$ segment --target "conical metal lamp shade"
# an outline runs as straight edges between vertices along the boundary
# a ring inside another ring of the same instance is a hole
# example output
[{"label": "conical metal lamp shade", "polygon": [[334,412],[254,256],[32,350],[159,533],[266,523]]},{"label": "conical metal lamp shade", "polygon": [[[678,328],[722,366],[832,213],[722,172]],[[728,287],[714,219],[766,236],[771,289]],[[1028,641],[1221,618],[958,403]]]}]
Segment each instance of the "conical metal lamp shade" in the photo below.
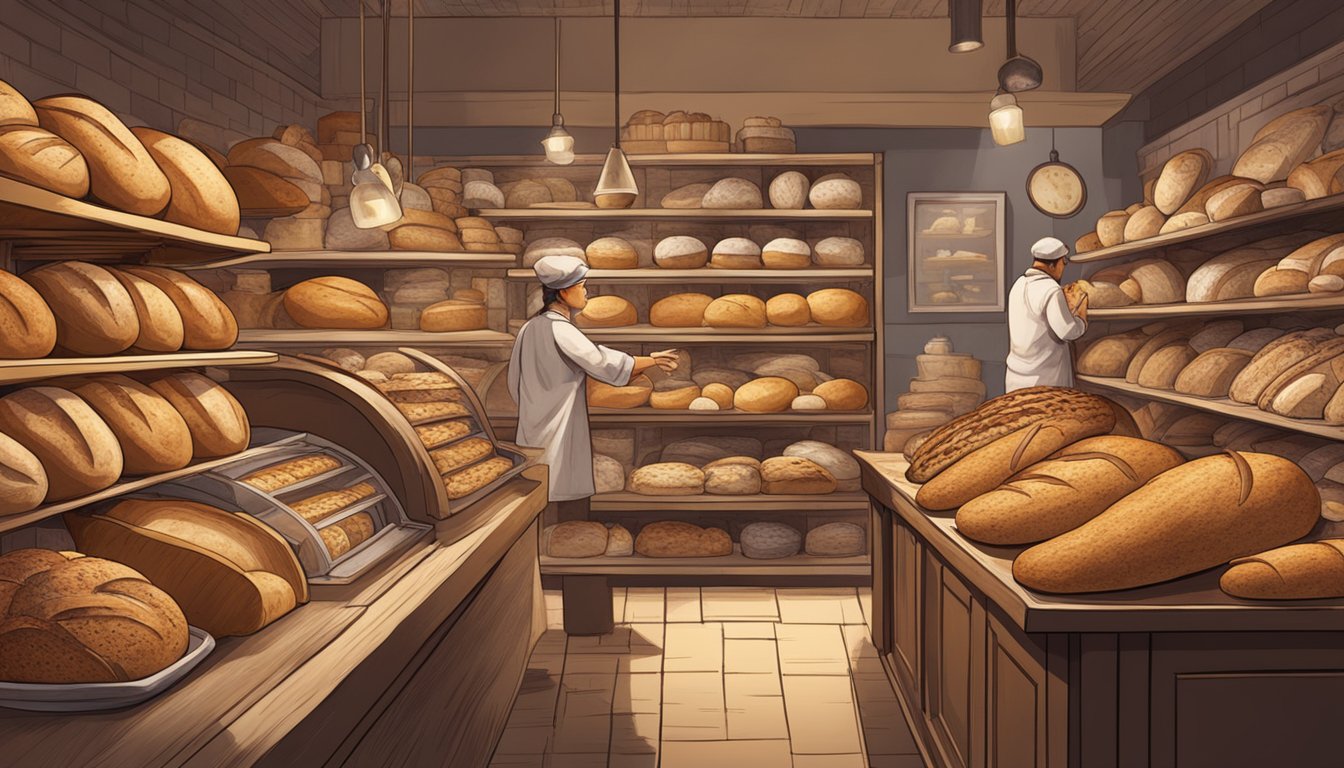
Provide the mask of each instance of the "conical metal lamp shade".
[{"label": "conical metal lamp shade", "polygon": [[613,194],[638,194],[638,189],[632,171],[625,154],[619,147],[611,147],[601,172],[598,184],[595,190],[594,195]]}]

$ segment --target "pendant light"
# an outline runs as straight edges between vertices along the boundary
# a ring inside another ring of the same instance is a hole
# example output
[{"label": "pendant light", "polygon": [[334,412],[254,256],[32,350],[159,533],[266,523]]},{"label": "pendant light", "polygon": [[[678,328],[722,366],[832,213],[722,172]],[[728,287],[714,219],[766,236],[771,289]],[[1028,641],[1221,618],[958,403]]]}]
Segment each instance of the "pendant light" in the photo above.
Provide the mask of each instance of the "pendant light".
[{"label": "pendant light", "polygon": [[353,222],[357,228],[370,229],[392,223],[402,218],[401,207],[393,191],[390,176],[380,163],[375,162],[374,150],[368,142],[366,124],[365,41],[364,0],[359,0],[360,20],[360,90],[361,144],[355,147],[352,153],[352,160],[355,169],[352,180],[354,187],[348,200]]},{"label": "pendant light", "polygon": [[554,107],[551,130],[545,139],[540,142],[545,151],[547,161],[559,165],[570,165],[574,160],[574,139],[564,127],[564,121],[560,108],[561,25],[561,18],[557,15],[554,20],[555,40],[555,70]]},{"label": "pendant light", "polygon": [[1025,135],[1023,113],[1014,95],[1000,91],[991,101],[989,118],[992,137],[995,144],[1001,146],[1009,145],[1024,141]]},{"label": "pendant light", "polygon": [[620,65],[619,42],[620,0],[615,0],[613,25],[614,35],[614,142],[604,163],[594,195],[595,204],[600,208],[626,208],[632,205],[638,194],[638,189],[632,172],[625,154],[620,147]]},{"label": "pendant light", "polygon": [[949,11],[951,26],[951,39],[948,51],[954,53],[962,53],[977,50],[983,47],[982,22],[982,0],[950,0]]},{"label": "pendant light", "polygon": [[998,76],[1000,88],[1009,93],[1014,93],[1034,89],[1042,85],[1043,73],[1040,64],[1031,58],[1018,55],[1016,47],[1015,30],[1016,15],[1015,10],[1015,0],[1006,0],[1007,53],[1009,57],[999,69]]}]

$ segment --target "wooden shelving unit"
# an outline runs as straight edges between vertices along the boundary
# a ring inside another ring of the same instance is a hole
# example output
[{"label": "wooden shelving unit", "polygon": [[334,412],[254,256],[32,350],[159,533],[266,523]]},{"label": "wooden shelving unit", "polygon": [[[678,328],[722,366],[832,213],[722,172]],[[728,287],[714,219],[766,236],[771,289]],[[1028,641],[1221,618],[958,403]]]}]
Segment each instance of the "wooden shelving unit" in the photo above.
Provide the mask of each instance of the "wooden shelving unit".
[{"label": "wooden shelving unit", "polygon": [[[674,281],[679,283],[716,284],[739,282],[756,284],[773,283],[798,283],[817,284],[824,282],[828,284],[869,280],[874,279],[873,267],[856,268],[814,268],[795,270],[735,270],[704,268],[700,269],[675,269],[643,268],[620,270],[593,269],[588,272],[586,280],[591,283],[660,283],[666,281]],[[528,269],[508,269],[507,279],[531,282],[536,280],[534,270]]]},{"label": "wooden shelving unit", "polygon": [[375,268],[408,267],[433,267],[504,268],[516,266],[518,257],[511,253],[400,251],[346,251],[318,250],[314,251],[277,251],[228,257],[176,267],[185,271],[230,268],[248,268],[252,269],[285,268],[362,267]]},{"label": "wooden shelving unit", "polygon": [[759,329],[710,328],[704,327],[666,328],[642,324],[612,328],[589,328],[584,331],[590,338],[604,342],[631,343],[653,342],[686,343],[713,343],[718,344],[741,343],[756,344],[760,343],[819,344],[854,342],[871,343],[874,339],[874,328],[846,329],[815,325],[800,327],[770,327]]},{"label": "wooden shelving unit", "polygon": [[868,577],[871,563],[866,556],[833,558],[802,555],[766,560],[748,558],[741,554],[739,546],[735,545],[733,554],[728,556],[695,558],[653,558],[637,556],[622,557],[570,558],[541,557],[541,573],[547,575],[676,576],[699,577],[732,577],[751,576],[777,578],[804,577]]},{"label": "wooden shelving unit", "polygon": [[498,221],[543,221],[552,220],[575,221],[644,221],[648,220],[694,222],[757,221],[803,222],[812,221],[869,221],[873,219],[873,210],[822,210],[814,209],[792,210],[768,209],[761,210],[636,208],[628,209],[563,209],[527,208],[523,209],[481,209],[473,211],[474,215]]},{"label": "wooden shelving unit", "polygon": [[810,512],[823,511],[860,511],[868,509],[869,499],[865,493],[837,493],[818,495],[763,494],[739,496],[706,494],[689,496],[650,496],[626,492],[599,494],[591,498],[591,507],[594,511],[611,512],[637,512],[715,511],[750,513],[776,511],[782,507],[805,508]]},{"label": "wooden shelving unit", "polygon": [[1327,293],[1323,294],[1301,294],[1218,302],[1135,305],[1125,307],[1089,309],[1089,319],[1128,320],[1213,316],[1233,316],[1255,314],[1267,314],[1344,309],[1344,293]]},{"label": "wooden shelving unit", "polygon": [[[631,166],[703,166],[707,167],[754,166],[872,166],[878,157],[872,153],[670,153],[666,154],[634,154],[627,156]],[[470,155],[438,158],[440,162],[459,167],[486,167],[541,168],[552,170],[556,167],[547,161],[543,155]],[[577,154],[571,166],[600,166],[605,162],[607,154]]]},{"label": "wooden shelving unit", "polygon": [[319,347],[368,345],[391,346],[438,346],[491,347],[512,345],[513,336],[504,332],[486,330],[436,333],[420,331],[300,329],[288,330],[251,329],[240,331],[238,342],[240,346],[268,348],[273,347]]},{"label": "wooden shelving unit", "polygon": [[261,365],[273,362],[278,358],[275,353],[260,351],[241,351],[231,350],[219,352],[188,352],[168,354],[127,355],[89,358],[49,358],[18,360],[0,360],[0,386],[65,376],[106,374],[213,366],[217,367]]}]

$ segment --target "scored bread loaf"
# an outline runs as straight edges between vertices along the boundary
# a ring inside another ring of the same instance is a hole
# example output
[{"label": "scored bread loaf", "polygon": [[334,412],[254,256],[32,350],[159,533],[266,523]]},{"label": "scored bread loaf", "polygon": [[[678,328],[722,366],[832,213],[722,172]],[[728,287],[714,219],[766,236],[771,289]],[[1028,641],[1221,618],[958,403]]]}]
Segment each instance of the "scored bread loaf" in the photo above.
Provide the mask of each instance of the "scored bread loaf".
[{"label": "scored bread loaf", "polygon": [[109,267],[107,268],[128,292],[135,307],[139,328],[138,336],[131,348],[147,352],[170,352],[180,350],[184,342],[185,330],[181,313],[170,297],[155,284],[131,272]]},{"label": "scored bread loaf", "polygon": [[837,480],[828,470],[811,459],[800,456],[778,456],[769,458],[762,462],[760,471],[762,482],[762,492],[768,494],[796,494],[809,495],[828,494],[837,490]]},{"label": "scored bread loaf", "polygon": [[1219,585],[1222,590],[1232,596],[1247,599],[1275,600],[1332,598],[1344,596],[1344,539],[1331,538],[1306,543],[1289,545],[1232,560],[1231,567],[1221,575]]},{"label": "scored bread loaf", "polygon": [[23,280],[8,272],[0,269],[0,359],[22,359],[44,357],[54,349],[57,337],[56,320],[51,310],[37,290]]},{"label": "scored bread loaf", "polygon": [[240,478],[240,481],[264,492],[274,492],[312,477],[320,475],[343,466],[341,461],[335,457],[327,454],[311,454],[292,459],[254,471]]},{"label": "scored bread loaf", "polygon": [[0,465],[6,469],[0,476],[0,515],[7,515],[30,510],[41,504],[48,491],[47,475],[39,459],[27,448],[4,433],[0,433]]},{"label": "scored bread loaf", "polygon": [[172,405],[162,396],[146,385],[120,374],[111,374],[97,377],[73,387],[73,391],[102,418],[118,441],[123,457],[123,473],[131,475],[154,474],[178,469],[187,465],[192,457],[192,439],[187,423]]},{"label": "scored bread loaf", "polygon": [[183,372],[163,375],[148,381],[151,388],[167,399],[185,420],[191,433],[193,457],[197,459],[214,458],[231,455],[246,449],[250,439],[250,426],[245,410],[229,391],[217,382],[199,373]]},{"label": "scored bread loaf", "polygon": [[80,397],[65,389],[47,386],[32,386],[14,391],[0,399],[0,432],[10,436],[39,460],[48,480],[44,501],[51,502],[78,497],[111,486],[120,476],[123,469],[123,455],[116,437],[103,419]]},{"label": "scored bread loaf", "polygon": [[183,347],[192,350],[221,350],[230,348],[236,340],[238,328],[235,318],[227,306],[210,290],[182,272],[162,267],[144,266],[127,266],[119,268],[158,287],[172,301],[180,316],[183,327]]},{"label": "scored bread loaf", "polygon": [[1318,148],[1329,124],[1333,109],[1329,104],[1317,104],[1288,112],[1272,120],[1255,133],[1251,145],[1236,159],[1232,174],[1266,183],[1287,178],[1290,171],[1312,155]]},{"label": "scored bread loaf", "polygon": [[1288,333],[1269,343],[1259,351],[1234,379],[1229,389],[1229,397],[1237,403],[1256,404],[1264,392],[1278,376],[1309,356],[1322,344],[1337,337],[1333,330],[1326,328],[1316,328]]},{"label": "scored bread loaf", "polygon": [[197,147],[178,137],[147,127],[132,127],[130,132],[139,140],[169,181],[171,195],[164,217],[167,221],[223,235],[237,235],[240,220],[239,203],[234,191],[218,167]]},{"label": "scored bread loaf", "polygon": [[767,323],[766,303],[758,297],[747,294],[728,294],[712,301],[704,308],[703,323],[707,327],[726,328],[764,328]]},{"label": "scored bread loaf", "polygon": [[109,270],[96,265],[77,261],[66,261],[47,264],[28,271],[22,278],[34,288],[50,308],[55,318],[56,343],[59,347],[81,355],[110,355],[126,350],[138,339],[139,324],[134,303],[129,293]]},{"label": "scored bread loaf", "polygon": [[591,297],[584,308],[574,319],[574,324],[581,328],[604,328],[626,326],[638,323],[638,314],[633,304],[625,298],[614,295],[604,295]]},{"label": "scored bread loaf", "polygon": [[487,307],[484,303],[457,299],[450,299],[429,305],[421,311],[419,319],[419,330],[436,333],[466,331],[484,329],[488,323]]},{"label": "scored bread loaf", "polygon": [[0,175],[8,176],[71,198],[83,198],[89,189],[89,173],[87,165],[79,150],[55,133],[35,125],[7,125],[0,122]]},{"label": "scored bread loaf", "polygon": [[1195,326],[1187,324],[1167,329],[1150,336],[1131,358],[1125,374],[1126,381],[1136,385],[1144,368],[1152,357],[1164,348],[1174,345],[1186,345],[1196,330]]},{"label": "scored bread loaf", "polygon": [[325,276],[301,281],[285,291],[283,300],[285,309],[298,325],[309,328],[354,329],[374,329],[383,327],[388,322],[388,309],[373,290],[361,282],[340,276]]},{"label": "scored bread loaf", "polygon": [[1064,448],[1045,460],[1028,467],[997,488],[965,503],[956,514],[957,531],[973,540],[992,545],[1007,546],[1030,544],[1048,539],[1078,527],[1161,473],[1181,464],[1185,459],[1174,449],[1155,442],[1131,437],[1101,436],[1085,439]]},{"label": "scored bread loaf", "polygon": [[647,557],[715,557],[732,555],[734,543],[728,533],[722,529],[710,527],[705,528],[689,523],[677,521],[658,521],[643,526],[635,540],[634,549],[637,554]]},{"label": "scored bread loaf", "polygon": [[91,194],[99,200],[117,209],[144,216],[153,216],[161,212],[170,203],[171,191],[169,180],[138,138],[106,107],[86,97],[74,95],[59,95],[33,102],[41,127],[56,134],[79,150],[89,169]]},{"label": "scored bread loaf", "polygon": [[[916,496],[917,503],[929,510],[951,510],[998,486],[1017,473],[1076,440],[1078,424],[1056,419],[1036,422],[997,439],[964,455],[921,486]],[[1108,413],[1112,426],[1115,416]]]},{"label": "scored bread loaf", "polygon": [[1023,552],[1013,563],[1014,577],[1024,586],[1041,592],[1076,593],[1129,589],[1174,579],[1291,542],[1310,532],[1320,512],[1320,495],[1308,476],[1290,460],[1266,454],[1229,452],[1190,461],[1161,474],[1081,526]]}]

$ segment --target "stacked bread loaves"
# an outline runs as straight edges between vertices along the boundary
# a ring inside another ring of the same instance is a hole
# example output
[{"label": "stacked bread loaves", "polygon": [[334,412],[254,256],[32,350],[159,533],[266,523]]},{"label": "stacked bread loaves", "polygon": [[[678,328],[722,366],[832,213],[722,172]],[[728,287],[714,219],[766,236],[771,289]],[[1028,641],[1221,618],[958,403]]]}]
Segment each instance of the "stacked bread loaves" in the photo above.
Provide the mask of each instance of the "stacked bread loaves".
[{"label": "stacked bread loaves", "polygon": [[621,143],[627,152],[642,154],[716,152],[729,152],[733,139],[731,127],[725,122],[711,118],[708,114],[677,110],[666,114],[655,110],[641,110],[632,114],[621,130]]},{"label": "stacked bread loaves", "polygon": [[[869,306],[866,298],[857,292],[842,288],[828,288],[814,291],[805,297],[795,293],[778,294],[766,300],[751,294],[727,294],[717,298],[700,293],[677,293],[657,300],[650,308],[650,324],[659,327],[761,328],[768,326],[797,327],[813,325],[855,328],[869,324]],[[751,248],[753,255],[733,258],[748,258],[759,264],[760,256]],[[744,262],[738,261],[725,268],[742,268]]]},{"label": "stacked bread loaves", "polygon": [[981,362],[970,355],[954,353],[951,341],[945,337],[935,337],[925,344],[924,353],[916,357],[917,376],[910,381],[910,390],[897,397],[898,409],[887,414],[883,450],[890,452],[908,452],[928,432],[977,407],[985,399],[986,387],[981,378]]}]

